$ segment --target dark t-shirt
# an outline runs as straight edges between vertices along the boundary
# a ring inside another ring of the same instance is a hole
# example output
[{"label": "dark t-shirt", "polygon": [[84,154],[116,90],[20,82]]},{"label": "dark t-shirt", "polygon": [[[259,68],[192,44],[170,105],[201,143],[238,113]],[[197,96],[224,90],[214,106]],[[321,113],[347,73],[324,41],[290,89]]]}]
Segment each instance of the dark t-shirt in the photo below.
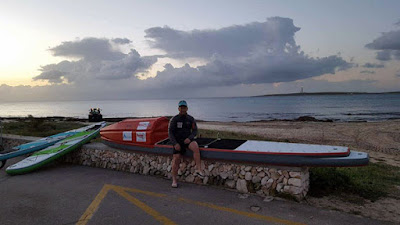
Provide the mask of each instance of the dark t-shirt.
[{"label": "dark t-shirt", "polygon": [[189,138],[192,142],[197,133],[197,125],[195,119],[191,116],[187,114],[185,115],[181,115],[179,114],[171,118],[169,125],[168,131],[169,137],[171,141],[174,145],[179,142],[183,142],[186,138]]}]

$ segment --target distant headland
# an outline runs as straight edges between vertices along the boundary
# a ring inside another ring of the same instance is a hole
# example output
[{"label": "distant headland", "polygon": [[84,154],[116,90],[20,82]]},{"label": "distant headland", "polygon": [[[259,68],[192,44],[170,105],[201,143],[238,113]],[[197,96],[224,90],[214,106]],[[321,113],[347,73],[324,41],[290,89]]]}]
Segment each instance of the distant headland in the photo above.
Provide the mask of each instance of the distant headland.
[{"label": "distant headland", "polygon": [[369,92],[302,92],[294,93],[276,94],[269,94],[265,95],[253,96],[254,97],[258,97],[277,96],[300,96],[319,95],[357,95],[376,94],[400,94],[400,91],[396,91],[398,92],[373,92],[375,93]]}]

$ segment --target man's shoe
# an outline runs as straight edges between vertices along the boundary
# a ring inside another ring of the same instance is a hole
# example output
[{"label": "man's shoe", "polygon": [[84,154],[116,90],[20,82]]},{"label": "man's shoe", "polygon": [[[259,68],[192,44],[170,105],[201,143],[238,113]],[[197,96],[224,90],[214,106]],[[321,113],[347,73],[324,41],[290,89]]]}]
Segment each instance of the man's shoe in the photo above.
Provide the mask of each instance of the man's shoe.
[{"label": "man's shoe", "polygon": [[176,183],[172,183],[171,187],[173,188],[177,188],[178,186],[178,184]]},{"label": "man's shoe", "polygon": [[200,178],[204,178],[204,173],[202,171],[198,170],[197,169],[194,173],[195,176],[199,176]]}]

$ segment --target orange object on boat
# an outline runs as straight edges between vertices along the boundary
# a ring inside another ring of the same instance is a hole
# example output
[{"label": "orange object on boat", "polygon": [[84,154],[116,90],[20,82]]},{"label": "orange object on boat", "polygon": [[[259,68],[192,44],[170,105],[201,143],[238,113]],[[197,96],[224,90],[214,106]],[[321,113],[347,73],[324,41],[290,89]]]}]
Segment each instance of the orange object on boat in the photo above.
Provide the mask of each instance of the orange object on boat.
[{"label": "orange object on boat", "polygon": [[132,145],[146,147],[150,148],[154,148],[155,143],[168,138],[168,131],[169,119],[165,117],[158,117],[160,118],[132,119],[127,119],[122,121],[103,128],[100,132],[102,139],[116,143],[127,145]]}]

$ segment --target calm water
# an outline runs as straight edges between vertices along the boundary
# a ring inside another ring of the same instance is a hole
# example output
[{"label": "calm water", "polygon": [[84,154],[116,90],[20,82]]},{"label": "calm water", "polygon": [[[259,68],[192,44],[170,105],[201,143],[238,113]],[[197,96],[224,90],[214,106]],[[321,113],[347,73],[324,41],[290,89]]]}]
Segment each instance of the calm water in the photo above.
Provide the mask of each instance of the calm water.
[{"label": "calm water", "polygon": [[[249,121],[283,119],[295,119],[301,116],[312,116],[318,119],[330,119],[342,121],[358,121],[363,120],[374,121],[400,118],[400,94],[388,94],[382,95],[377,94],[375,95],[330,95],[308,96],[285,96],[263,97],[228,98],[219,98],[187,99],[189,106],[189,114],[193,115],[196,119],[211,121]],[[102,109],[102,113],[104,117],[139,117],[162,116],[171,116],[177,114],[177,103],[181,99],[169,100],[149,100],[99,101],[73,101],[51,102],[34,102],[0,103],[0,117],[8,117],[32,115],[36,117],[55,116],[59,116],[83,118],[87,118],[88,110],[92,107],[98,107]]]}]

